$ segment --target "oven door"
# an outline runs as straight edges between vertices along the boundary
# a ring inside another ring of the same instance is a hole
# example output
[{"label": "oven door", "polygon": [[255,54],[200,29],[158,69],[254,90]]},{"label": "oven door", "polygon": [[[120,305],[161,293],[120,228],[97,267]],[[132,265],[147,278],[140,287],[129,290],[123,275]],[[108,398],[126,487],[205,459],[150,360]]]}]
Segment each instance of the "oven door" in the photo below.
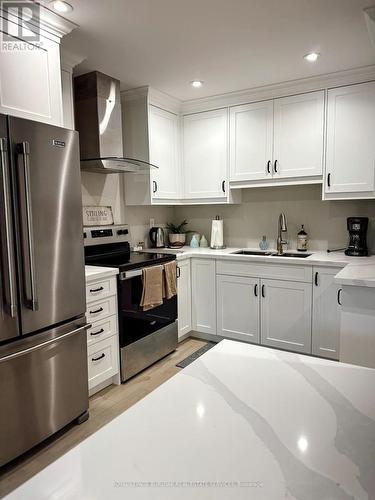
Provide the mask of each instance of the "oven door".
[{"label": "oven door", "polygon": [[135,269],[121,274],[118,283],[119,320],[120,334],[120,347],[124,347],[131,344],[176,321],[177,317],[177,296],[164,300],[163,304],[145,312],[140,305],[143,288],[143,283],[142,279],[143,269]]}]

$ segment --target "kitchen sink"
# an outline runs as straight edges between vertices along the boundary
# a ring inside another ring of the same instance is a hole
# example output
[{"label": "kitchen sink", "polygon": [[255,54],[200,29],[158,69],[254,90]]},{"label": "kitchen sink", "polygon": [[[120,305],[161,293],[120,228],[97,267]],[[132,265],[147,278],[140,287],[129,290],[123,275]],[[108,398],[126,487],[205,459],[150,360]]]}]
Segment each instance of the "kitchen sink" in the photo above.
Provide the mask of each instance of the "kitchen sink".
[{"label": "kitchen sink", "polygon": [[238,251],[232,252],[232,254],[243,255],[256,255],[265,256],[269,256],[273,255],[273,253],[269,251],[259,251],[245,250],[242,250]]},{"label": "kitchen sink", "polygon": [[281,255],[279,255],[275,252],[265,251],[248,250],[245,249],[243,250],[236,251],[231,253],[234,254],[240,255],[259,256],[270,256],[268,257],[277,256],[277,257],[306,258],[308,257],[312,254],[306,253],[299,253],[285,252]]},{"label": "kitchen sink", "polygon": [[310,256],[312,254],[304,253],[298,253],[284,252],[282,255],[272,254],[274,256],[283,257],[287,257],[306,258]]}]

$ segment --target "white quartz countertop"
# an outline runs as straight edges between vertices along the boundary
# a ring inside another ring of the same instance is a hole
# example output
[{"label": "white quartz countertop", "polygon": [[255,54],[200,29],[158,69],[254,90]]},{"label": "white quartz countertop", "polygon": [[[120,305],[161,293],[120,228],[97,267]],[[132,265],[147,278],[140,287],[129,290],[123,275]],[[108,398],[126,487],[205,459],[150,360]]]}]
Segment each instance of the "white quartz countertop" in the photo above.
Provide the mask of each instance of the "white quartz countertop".
[{"label": "white quartz countertop", "polygon": [[93,280],[115,276],[120,273],[118,268],[116,268],[93,266],[86,265],[85,268],[85,272],[86,280],[90,281]]},{"label": "white quartz countertop", "polygon": [[196,361],[142,400],[11,493],[7,500],[39,499],[74,499],[107,500],[128,498],[132,500],[214,500],[229,499],[278,500],[287,499],[310,500],[367,500],[375,498],[375,370],[261,347],[233,341],[224,340]]},{"label": "white quartz countertop", "polygon": [[[363,257],[353,257],[347,256],[342,252],[307,251],[311,255],[305,258],[297,257],[260,256],[238,255],[232,253],[241,250],[240,248],[226,248],[222,250],[214,250],[210,248],[193,248],[186,246],[179,249],[171,249],[167,248],[159,249],[144,249],[145,252],[175,253],[178,260],[181,260],[193,257],[226,259],[257,262],[282,263],[317,266],[325,266],[338,267],[338,273],[335,277],[335,282],[342,285],[349,285],[371,287],[375,287],[375,256]],[[252,250],[259,251],[259,248],[249,248],[246,250]]]}]

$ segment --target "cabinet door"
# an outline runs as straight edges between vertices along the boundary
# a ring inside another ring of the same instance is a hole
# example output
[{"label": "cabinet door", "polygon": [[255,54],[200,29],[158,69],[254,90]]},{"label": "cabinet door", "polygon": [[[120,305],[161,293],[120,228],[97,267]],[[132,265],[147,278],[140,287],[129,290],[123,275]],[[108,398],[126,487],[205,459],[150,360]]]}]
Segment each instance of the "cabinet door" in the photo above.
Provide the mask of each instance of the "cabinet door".
[{"label": "cabinet door", "polygon": [[272,177],[273,122],[273,100],[240,106],[236,106],[230,109],[230,181],[246,181],[261,180]]},{"label": "cabinet door", "polygon": [[192,259],[192,314],[193,330],[204,333],[216,334],[216,265],[214,260],[210,259]]},{"label": "cabinet door", "polygon": [[324,106],[324,90],[305,94],[277,99],[274,102],[274,156],[273,175],[275,179],[280,178],[300,177],[322,175],[323,159]]},{"label": "cabinet door", "polygon": [[226,337],[252,342],[259,343],[260,331],[260,304],[259,297],[260,287],[259,279],[234,276],[217,275],[216,279],[217,289],[217,334]]},{"label": "cabinet door", "polygon": [[[56,125],[62,125],[62,100],[59,45],[48,39],[42,38],[40,47],[25,43],[23,50],[0,51],[0,113],[6,114]],[[14,38],[15,46],[24,42]]]},{"label": "cabinet door", "polygon": [[225,199],[227,196],[226,191],[229,186],[226,186],[228,165],[228,113],[227,109],[221,109],[219,110],[205,112],[184,116],[183,121],[183,152],[185,184],[185,198],[190,199],[203,198],[201,199],[220,198]]},{"label": "cabinet door", "polygon": [[150,162],[159,168],[151,170],[152,198],[158,199],[162,198],[167,199],[174,199],[180,197],[180,166],[178,148],[179,124],[178,116],[174,114],[150,105],[149,110],[149,134]]},{"label": "cabinet door", "polygon": [[178,262],[178,273],[179,277],[177,282],[178,286],[178,334],[179,338],[190,332],[192,328],[191,305],[191,268],[190,259],[186,259]]},{"label": "cabinet door", "polygon": [[327,140],[326,163],[325,194],[327,198],[353,197],[364,198],[375,197],[375,94],[375,82],[333,89],[328,91]]},{"label": "cabinet door", "polygon": [[286,281],[268,280],[261,280],[261,344],[288,350],[304,353],[311,353],[311,317],[312,295],[312,287],[311,283],[306,283]]},{"label": "cabinet door", "polygon": [[338,296],[340,285],[334,284],[334,276],[340,271],[336,268],[314,267],[313,303],[312,330],[312,353],[318,356],[334,359],[339,359],[339,346],[340,324],[341,311],[338,301]]}]

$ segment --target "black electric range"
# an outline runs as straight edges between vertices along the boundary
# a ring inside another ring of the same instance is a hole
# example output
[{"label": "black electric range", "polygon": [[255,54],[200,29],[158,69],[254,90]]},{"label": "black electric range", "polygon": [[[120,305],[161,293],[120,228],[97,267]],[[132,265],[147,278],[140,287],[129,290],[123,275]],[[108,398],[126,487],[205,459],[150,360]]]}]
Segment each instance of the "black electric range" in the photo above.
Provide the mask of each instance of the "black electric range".
[{"label": "black electric range", "polygon": [[176,259],[175,255],[160,252],[156,253],[150,252],[131,252],[128,240],[128,228],[124,225],[119,226],[114,226],[95,228],[85,228],[84,232],[85,236],[85,263],[89,265],[119,268],[120,272],[155,265],[162,264]]},{"label": "black electric range", "polygon": [[177,259],[174,254],[145,252],[131,252],[128,237],[128,229],[126,225],[84,229],[85,261],[87,265],[118,268],[118,310],[121,378],[123,382],[171,352],[177,347],[177,296],[163,300],[163,304],[152,309],[144,311],[140,304],[143,291],[143,268],[156,265],[160,265]]}]

